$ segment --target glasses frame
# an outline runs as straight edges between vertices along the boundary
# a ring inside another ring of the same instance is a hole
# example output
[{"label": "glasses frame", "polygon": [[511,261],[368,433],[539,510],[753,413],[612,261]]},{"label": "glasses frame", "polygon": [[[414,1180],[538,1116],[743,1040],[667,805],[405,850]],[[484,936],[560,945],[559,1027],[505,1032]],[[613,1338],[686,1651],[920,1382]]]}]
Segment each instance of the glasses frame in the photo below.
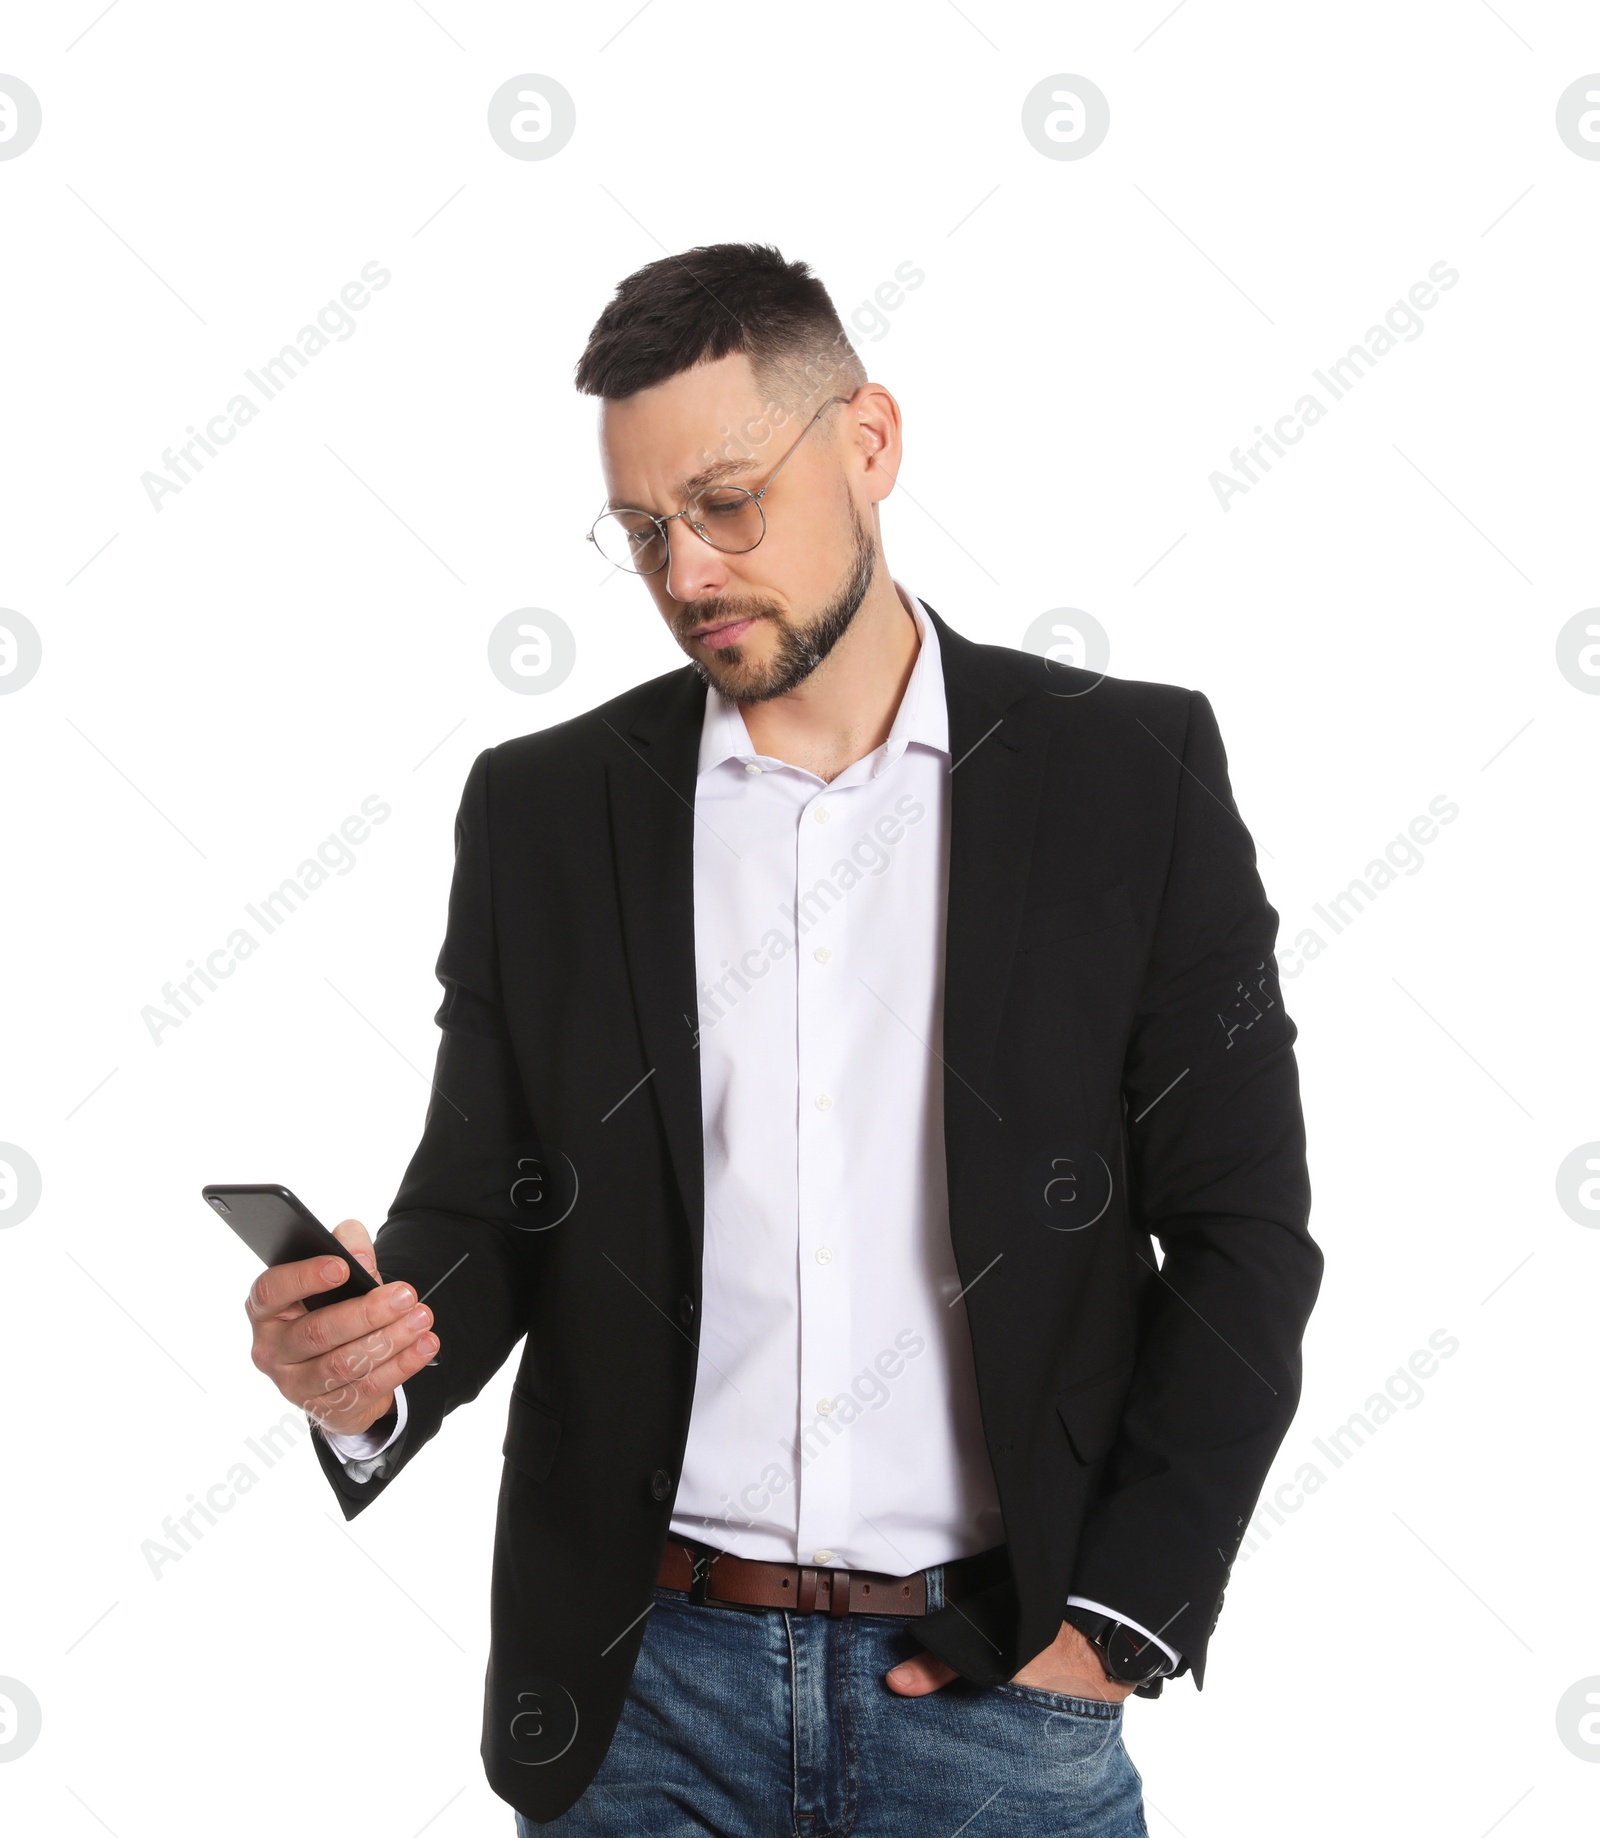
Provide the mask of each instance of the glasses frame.
[{"label": "glasses frame", "polygon": [[[677,512],[661,516],[628,506],[609,507],[599,514],[586,537],[609,564],[621,571],[645,577],[661,571],[670,563],[670,544],[666,525],[680,518],[709,547],[719,554],[747,554],[759,545],[768,531],[763,499],[788,461],[829,407],[839,403],[847,403],[853,398],[835,395],[824,402],[777,464],[762,487],[754,491],[738,486],[706,487],[712,489],[742,491],[755,505],[761,521],[761,531],[754,542],[743,549],[731,550],[718,548],[689,514],[691,499]],[[594,533],[605,517],[629,514],[648,518],[654,523],[665,552],[662,562],[650,570],[631,568],[606,556]]]}]

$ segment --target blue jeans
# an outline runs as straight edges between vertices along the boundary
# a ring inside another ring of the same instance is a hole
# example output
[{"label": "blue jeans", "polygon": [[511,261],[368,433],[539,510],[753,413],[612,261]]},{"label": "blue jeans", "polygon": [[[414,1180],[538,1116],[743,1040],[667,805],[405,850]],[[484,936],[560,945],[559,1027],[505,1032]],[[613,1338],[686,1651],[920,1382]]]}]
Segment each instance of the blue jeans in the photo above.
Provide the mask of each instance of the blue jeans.
[{"label": "blue jeans", "polygon": [[[1122,1742],[1122,1705],[1009,1684],[980,1688],[962,1677],[919,1699],[897,1696],[882,1680],[886,1670],[921,1650],[914,1619],[858,1615],[840,1617],[695,1605],[683,1591],[658,1587],[616,1734],[597,1775],[570,1810],[541,1825],[517,1814],[518,1838],[648,1834],[648,1838],[921,1838],[1071,1835],[1075,1838],[1147,1838],[1139,1777]],[[928,1570],[930,1610],[942,1605],[942,1566]]]}]

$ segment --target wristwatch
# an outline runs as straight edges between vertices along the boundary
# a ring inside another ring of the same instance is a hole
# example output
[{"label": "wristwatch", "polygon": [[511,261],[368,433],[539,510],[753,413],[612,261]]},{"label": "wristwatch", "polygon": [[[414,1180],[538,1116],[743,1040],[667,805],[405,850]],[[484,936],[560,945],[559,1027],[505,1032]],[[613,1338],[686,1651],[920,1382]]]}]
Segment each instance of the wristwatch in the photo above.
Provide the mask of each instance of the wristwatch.
[{"label": "wristwatch", "polygon": [[1161,1647],[1142,1632],[1108,1615],[1076,1605],[1070,1605],[1063,1611],[1063,1619],[1082,1632],[1095,1649],[1108,1681],[1135,1686],[1139,1695],[1160,1696],[1162,1677],[1174,1670],[1173,1660]]}]

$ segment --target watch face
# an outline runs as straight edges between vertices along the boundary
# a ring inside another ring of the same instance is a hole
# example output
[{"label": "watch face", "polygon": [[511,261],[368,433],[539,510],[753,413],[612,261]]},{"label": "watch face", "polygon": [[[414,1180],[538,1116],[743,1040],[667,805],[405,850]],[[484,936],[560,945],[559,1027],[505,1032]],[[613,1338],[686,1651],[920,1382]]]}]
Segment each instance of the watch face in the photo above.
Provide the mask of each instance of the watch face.
[{"label": "watch face", "polygon": [[1170,1666],[1169,1658],[1158,1645],[1119,1623],[1108,1635],[1104,1650],[1109,1667],[1120,1681],[1134,1684],[1143,1683],[1166,1672]]}]

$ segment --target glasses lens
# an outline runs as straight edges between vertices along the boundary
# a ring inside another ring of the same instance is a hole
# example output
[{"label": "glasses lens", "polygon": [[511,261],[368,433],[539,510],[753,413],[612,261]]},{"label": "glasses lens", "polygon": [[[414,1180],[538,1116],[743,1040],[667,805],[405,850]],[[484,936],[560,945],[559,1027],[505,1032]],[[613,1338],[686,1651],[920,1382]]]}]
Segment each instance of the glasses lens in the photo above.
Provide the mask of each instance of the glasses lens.
[{"label": "glasses lens", "polygon": [[761,505],[752,493],[733,487],[718,487],[701,494],[688,506],[689,518],[698,534],[713,547],[725,553],[741,553],[753,548],[762,540],[765,526]]},{"label": "glasses lens", "polygon": [[603,513],[593,527],[592,534],[597,547],[606,560],[617,567],[639,573],[653,573],[666,561],[666,548],[657,525],[652,518],[642,513],[625,511]]}]

